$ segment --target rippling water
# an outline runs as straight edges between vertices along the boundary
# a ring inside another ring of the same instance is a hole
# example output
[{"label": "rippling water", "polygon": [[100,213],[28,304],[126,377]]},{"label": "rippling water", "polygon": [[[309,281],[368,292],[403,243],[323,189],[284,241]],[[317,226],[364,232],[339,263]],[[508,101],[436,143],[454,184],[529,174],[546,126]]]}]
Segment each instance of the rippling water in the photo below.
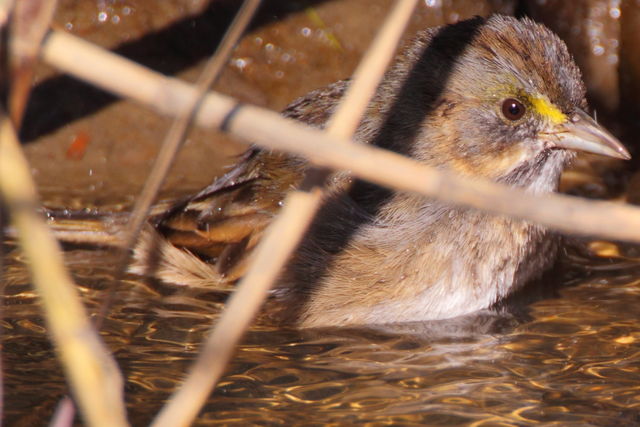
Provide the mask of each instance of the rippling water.
[{"label": "rippling water", "polygon": [[[558,294],[536,302],[518,314],[487,312],[458,320],[358,329],[286,330],[257,325],[249,332],[226,374],[201,413],[199,422],[237,425],[348,424],[368,422],[401,425],[530,425],[553,423],[560,425],[635,425],[640,423],[640,287],[638,283],[640,268],[631,258],[593,263],[585,273],[559,273],[563,282],[579,282],[563,288]],[[195,356],[201,341],[220,306],[220,297],[215,294],[130,280],[116,295],[118,302],[106,323],[104,337],[114,353],[126,377],[126,392],[130,419],[134,425],[145,425],[172,391]],[[48,343],[38,304],[17,251],[13,251],[8,264],[3,341],[7,425],[41,425],[48,421],[66,388],[60,369]],[[67,250],[68,259],[89,309],[94,311],[106,294],[113,258],[107,251]]]}]

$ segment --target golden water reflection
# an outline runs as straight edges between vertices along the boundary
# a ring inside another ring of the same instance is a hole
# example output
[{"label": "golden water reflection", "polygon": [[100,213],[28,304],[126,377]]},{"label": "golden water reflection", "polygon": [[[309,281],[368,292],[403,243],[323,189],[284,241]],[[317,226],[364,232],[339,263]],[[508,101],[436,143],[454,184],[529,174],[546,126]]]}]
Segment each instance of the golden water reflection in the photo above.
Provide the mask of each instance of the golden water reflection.
[{"label": "golden water reflection", "polygon": [[[533,425],[551,423],[559,425],[635,425],[640,422],[640,385],[639,268],[626,259],[620,268],[567,274],[565,282],[574,281],[580,284],[563,288],[559,294],[539,301],[518,313],[486,313],[452,321],[357,329],[289,330],[257,325],[248,333],[231,366],[201,413],[198,424],[322,425],[371,422],[404,425]],[[144,426],[176,386],[197,353],[201,341],[222,303],[220,295],[129,280],[116,295],[117,303],[106,324],[103,336],[118,360],[127,379],[126,393],[131,423]],[[3,343],[7,425],[40,425],[48,422],[66,386],[47,339],[40,311],[20,259],[14,250],[7,266]],[[105,297],[113,256],[103,250],[67,250],[68,260],[88,307],[94,311]],[[599,264],[614,267],[616,260],[605,260]]]}]

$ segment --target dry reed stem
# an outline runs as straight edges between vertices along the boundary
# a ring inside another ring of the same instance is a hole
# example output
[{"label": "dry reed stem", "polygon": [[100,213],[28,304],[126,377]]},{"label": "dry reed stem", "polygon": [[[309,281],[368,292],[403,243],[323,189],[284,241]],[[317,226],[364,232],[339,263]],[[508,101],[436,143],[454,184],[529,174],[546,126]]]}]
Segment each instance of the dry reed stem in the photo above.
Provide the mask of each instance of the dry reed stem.
[{"label": "dry reed stem", "polygon": [[49,427],[67,427],[72,426],[76,413],[75,405],[69,396],[64,396],[58,403],[56,407],[55,411],[49,424]]},{"label": "dry reed stem", "polygon": [[223,68],[227,63],[235,46],[247,27],[260,4],[260,0],[246,0],[228,29],[219,47],[206,65],[195,86],[196,90],[185,109],[173,123],[163,142],[161,149],[140,195],[137,199],[127,231],[126,241],[129,248],[135,244],[140,229],[145,221],[152,203],[155,198],[178,151],[191,125],[194,115],[205,96],[207,91],[217,80]]},{"label": "dry reed stem", "polygon": [[[282,211],[270,226],[255,252],[255,256],[246,274],[240,281],[227,304],[217,325],[205,342],[204,348],[184,383],[159,414],[153,425],[165,427],[189,424],[197,414],[222,374],[233,353],[234,349],[268,295],[268,291],[304,234],[322,201],[324,192],[322,188],[314,187],[308,192],[296,190],[287,195]],[[354,133],[363,114],[381,79],[415,7],[417,0],[403,0],[397,4],[354,74],[353,82],[329,124],[327,133],[347,139]]]},{"label": "dry reed stem", "polygon": [[[106,221],[87,221],[83,219],[78,219],[56,218],[55,223],[51,224],[55,235],[59,241],[66,242],[79,242],[101,246],[127,248],[123,231],[116,225],[111,225]],[[5,230],[8,237],[17,238],[17,232],[12,227]]]},{"label": "dry reed stem", "polygon": [[[0,0],[0,40],[6,40],[6,35],[8,32],[9,13],[13,10],[13,0]],[[0,208],[0,277],[4,275],[5,237],[6,215]],[[5,389],[4,372],[2,348],[0,346],[0,419],[4,420],[5,408]],[[0,335],[4,335],[4,293],[5,285],[4,281],[0,278]],[[6,91],[7,80],[3,81],[2,76],[8,75],[7,64],[4,60],[0,65],[0,94]],[[7,43],[0,42],[0,58],[6,58],[8,51]]]},{"label": "dry reed stem", "polygon": [[26,106],[32,83],[41,43],[49,28],[56,6],[56,0],[33,0],[29,1],[17,1],[13,11],[10,40],[10,78],[9,113],[15,126],[19,129]]},{"label": "dry reed stem", "polygon": [[363,57],[353,75],[351,83],[347,91],[327,125],[327,133],[338,138],[351,139],[355,131],[391,60],[418,0],[405,0],[397,3],[395,7],[377,34],[372,44]]},{"label": "dry reed stem", "polygon": [[27,161],[24,157],[11,122],[6,115],[2,114],[0,126],[0,192],[7,205],[12,221],[18,232],[19,241],[29,261],[28,265],[35,286],[42,300],[49,332],[52,338],[74,395],[85,421],[91,426],[128,426],[122,393],[122,377],[114,361],[89,321],[74,284],[65,268],[60,248],[41,216],[36,213],[37,205],[36,189],[31,177]]},{"label": "dry reed stem", "polygon": [[14,0],[0,0],[0,28],[4,28],[7,23],[9,19],[10,11],[14,9],[13,8]]},{"label": "dry reed stem", "polygon": [[[182,144],[193,122],[194,115],[206,95],[207,90],[216,82],[224,67],[227,63],[238,41],[246,29],[260,4],[261,0],[245,0],[225,34],[220,44],[204,68],[196,83],[195,90],[184,109],[177,117],[165,137],[160,150],[141,192],[137,199],[124,236],[125,242],[124,250],[116,265],[114,285],[118,283],[125,271],[130,259],[129,249],[134,247],[151,207]],[[102,306],[98,320],[98,329],[109,308],[113,293],[113,286],[109,297]]]},{"label": "dry reed stem", "polygon": [[[6,35],[8,32],[8,26],[10,11],[13,10],[13,0],[0,0],[0,40],[6,39]],[[4,276],[4,256],[5,249],[4,245],[5,235],[6,215],[0,208],[0,276]],[[0,347],[0,419],[4,420],[5,408],[5,388],[3,360],[2,347]],[[0,278],[0,335],[4,335],[4,329],[3,325],[4,321],[4,291],[5,283]],[[2,80],[1,76],[8,74],[6,61],[5,63],[0,63],[0,93],[5,92],[8,82]],[[0,42],[0,58],[7,58],[7,43]]]},{"label": "dry reed stem", "polygon": [[[356,176],[387,187],[413,192],[456,204],[539,223],[551,228],[569,233],[640,243],[640,208],[606,202],[592,201],[556,194],[535,196],[507,186],[479,179],[464,178],[423,165],[414,160],[371,146],[346,144],[343,139],[332,137],[305,125],[282,117],[273,111],[251,106],[241,106],[230,98],[216,93],[210,93],[205,99],[196,117],[196,122],[206,127],[221,127],[235,136],[267,148],[291,152],[305,157],[318,166],[348,170]],[[160,114],[179,115],[194,89],[186,83],[169,78],[67,34],[52,32],[44,43],[42,54],[47,62],[63,71],[111,92],[132,99],[156,109]]]},{"label": "dry reed stem", "polygon": [[[211,390],[224,371],[227,362],[233,354],[236,344],[242,336],[254,313],[248,313],[247,307],[260,307],[269,289],[258,289],[248,286],[239,286],[231,296],[214,331],[206,340],[196,362],[190,370],[189,376],[177,393],[158,415],[152,426],[161,427],[186,426],[196,416]],[[294,215],[294,221],[284,227],[284,234],[275,236],[276,227],[269,227],[264,236],[265,240],[281,239],[292,240],[305,230],[307,224],[296,221],[304,216],[312,215],[313,211],[308,212],[300,211],[306,207],[314,208],[314,203],[309,203],[306,198],[318,198],[319,189],[314,193],[296,193],[295,199],[289,200],[289,204],[284,206],[281,213],[275,221],[276,223],[291,211],[299,211],[303,215]],[[247,283],[262,283],[262,276],[270,274],[272,263],[283,264],[288,259],[288,253],[281,251],[264,254],[265,249],[272,250],[267,245],[256,248],[256,258],[251,267],[251,271],[244,276],[243,281]],[[189,415],[188,420],[184,415]]]}]

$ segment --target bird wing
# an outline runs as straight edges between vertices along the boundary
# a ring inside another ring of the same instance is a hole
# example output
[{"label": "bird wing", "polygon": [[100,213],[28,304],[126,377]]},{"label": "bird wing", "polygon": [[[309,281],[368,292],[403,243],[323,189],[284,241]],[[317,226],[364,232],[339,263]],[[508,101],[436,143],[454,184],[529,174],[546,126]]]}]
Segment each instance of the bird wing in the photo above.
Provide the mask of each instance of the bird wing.
[{"label": "bird wing", "polygon": [[[293,155],[256,148],[252,148],[243,154],[234,168],[197,194],[175,204],[167,210],[151,219],[151,223],[165,240],[178,249],[185,250],[214,267],[217,273],[228,283],[242,276],[253,248],[259,241],[265,229],[279,211],[286,193],[300,184],[307,166],[306,161]],[[311,93],[293,102],[281,113],[286,117],[320,128],[324,126],[346,87],[346,80]]]},{"label": "bird wing", "polygon": [[171,244],[179,249],[186,250],[208,263],[214,265],[218,273],[227,280],[235,280],[243,274],[246,261],[253,247],[257,244],[265,229],[279,210],[283,199],[288,190],[298,185],[303,173],[298,162],[285,154],[263,151],[253,147],[245,153],[233,169],[197,194],[177,203],[165,212],[151,220],[158,232]]}]

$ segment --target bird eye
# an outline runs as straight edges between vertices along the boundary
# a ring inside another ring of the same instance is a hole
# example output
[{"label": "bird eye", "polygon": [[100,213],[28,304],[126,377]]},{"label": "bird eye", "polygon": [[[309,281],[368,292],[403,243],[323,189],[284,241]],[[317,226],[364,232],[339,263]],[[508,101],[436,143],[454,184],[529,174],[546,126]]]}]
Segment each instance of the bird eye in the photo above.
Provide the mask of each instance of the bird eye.
[{"label": "bird eye", "polygon": [[525,106],[521,102],[516,99],[510,98],[504,100],[502,104],[502,113],[508,120],[515,121],[521,118],[524,114],[526,110]]}]

